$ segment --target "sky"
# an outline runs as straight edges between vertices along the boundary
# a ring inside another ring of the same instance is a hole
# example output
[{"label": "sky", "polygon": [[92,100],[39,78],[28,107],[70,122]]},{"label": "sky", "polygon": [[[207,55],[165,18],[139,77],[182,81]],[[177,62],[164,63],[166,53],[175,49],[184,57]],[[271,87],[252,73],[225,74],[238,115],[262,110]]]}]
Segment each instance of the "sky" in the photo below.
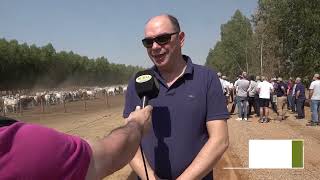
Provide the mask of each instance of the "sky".
[{"label": "sky", "polygon": [[179,20],[181,28],[186,34],[185,43],[182,52],[191,57],[193,62],[199,64],[204,64],[209,51],[220,38],[220,26],[230,20],[237,8],[245,15],[250,18],[257,8],[257,0],[125,0],[25,0],[0,0],[0,37],[9,40],[15,39],[20,43],[34,44],[38,46],[43,46],[51,42],[57,52],[64,50],[73,52],[91,58],[95,58],[103,56],[107,58],[109,62],[120,64],[135,65],[146,67],[152,66],[152,64],[141,42],[144,36],[144,25],[148,19],[159,14],[168,13],[174,16]]}]

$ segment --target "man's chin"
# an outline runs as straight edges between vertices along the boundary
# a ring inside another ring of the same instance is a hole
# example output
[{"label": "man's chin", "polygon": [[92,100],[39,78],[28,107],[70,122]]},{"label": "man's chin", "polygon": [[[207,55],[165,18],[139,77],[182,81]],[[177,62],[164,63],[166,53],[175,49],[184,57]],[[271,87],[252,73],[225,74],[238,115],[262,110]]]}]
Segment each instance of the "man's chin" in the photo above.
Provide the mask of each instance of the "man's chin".
[{"label": "man's chin", "polygon": [[157,67],[161,67],[165,65],[166,63],[165,59],[158,59],[160,60],[155,60],[153,61],[154,63]]}]

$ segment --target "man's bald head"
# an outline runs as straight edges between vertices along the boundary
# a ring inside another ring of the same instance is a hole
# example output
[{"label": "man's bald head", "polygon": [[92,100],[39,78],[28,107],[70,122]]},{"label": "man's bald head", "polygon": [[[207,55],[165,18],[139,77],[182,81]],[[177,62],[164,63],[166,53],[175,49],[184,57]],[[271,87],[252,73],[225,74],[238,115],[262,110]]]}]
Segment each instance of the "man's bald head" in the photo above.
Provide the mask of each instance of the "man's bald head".
[{"label": "man's bald head", "polygon": [[180,32],[181,31],[179,23],[177,18],[169,14],[162,14],[151,18],[146,22],[146,26],[150,23],[154,23],[154,21],[159,21],[168,20],[172,26],[173,30],[173,31],[178,32]]}]

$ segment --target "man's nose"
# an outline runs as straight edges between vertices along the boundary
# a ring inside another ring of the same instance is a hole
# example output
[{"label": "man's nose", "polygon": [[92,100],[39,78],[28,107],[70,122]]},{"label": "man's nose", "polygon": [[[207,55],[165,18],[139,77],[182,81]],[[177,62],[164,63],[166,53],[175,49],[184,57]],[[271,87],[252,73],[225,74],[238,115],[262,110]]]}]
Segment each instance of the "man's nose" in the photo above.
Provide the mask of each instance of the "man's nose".
[{"label": "man's nose", "polygon": [[161,48],[161,47],[155,40],[152,45],[152,49],[157,49]]}]

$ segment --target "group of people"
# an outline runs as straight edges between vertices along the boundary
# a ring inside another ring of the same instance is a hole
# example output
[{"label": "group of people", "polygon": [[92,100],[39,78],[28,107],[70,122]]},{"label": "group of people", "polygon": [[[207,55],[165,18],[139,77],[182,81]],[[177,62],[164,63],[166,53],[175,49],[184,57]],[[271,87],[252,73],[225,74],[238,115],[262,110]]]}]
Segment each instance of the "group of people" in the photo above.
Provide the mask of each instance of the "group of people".
[{"label": "group of people", "polygon": [[315,126],[319,125],[320,88],[320,78],[319,74],[314,74],[312,81],[309,87],[309,95],[307,98],[305,85],[301,82],[301,78],[297,77],[295,80],[289,77],[288,81],[284,81],[281,77],[268,79],[266,76],[247,76],[247,72],[243,72],[233,84],[228,81],[219,71],[218,74],[226,99],[226,103],[233,102],[233,105],[231,109],[231,113],[234,113],[236,106],[238,110],[238,116],[237,120],[241,120],[248,121],[248,116],[252,115],[252,107],[256,115],[256,116],[261,118],[259,122],[264,123],[269,122],[269,106],[277,115],[277,120],[281,121],[285,119],[286,112],[290,111],[293,113],[297,113],[296,119],[305,119],[305,111],[304,107],[307,99],[309,101],[312,117],[311,121],[306,124],[308,126]]},{"label": "group of people", "polygon": [[[182,50],[185,40],[185,34],[180,28],[178,20],[173,15],[163,14],[149,19],[145,26],[142,43],[154,65],[151,69],[154,73],[159,85],[159,93],[157,97],[148,101],[150,105],[141,110],[138,106],[142,104],[135,88],[136,79],[132,78],[128,85],[123,116],[127,125],[114,130],[100,141],[92,143],[78,137],[69,135],[44,127],[12,120],[2,120],[0,124],[0,177],[6,179],[100,179],[123,167],[128,162],[140,179],[198,179],[213,180],[213,169],[226,150],[229,144],[227,122],[229,115],[220,82],[216,72],[206,67],[194,64],[190,57],[182,54]],[[138,147],[141,140],[141,148]]]}]

